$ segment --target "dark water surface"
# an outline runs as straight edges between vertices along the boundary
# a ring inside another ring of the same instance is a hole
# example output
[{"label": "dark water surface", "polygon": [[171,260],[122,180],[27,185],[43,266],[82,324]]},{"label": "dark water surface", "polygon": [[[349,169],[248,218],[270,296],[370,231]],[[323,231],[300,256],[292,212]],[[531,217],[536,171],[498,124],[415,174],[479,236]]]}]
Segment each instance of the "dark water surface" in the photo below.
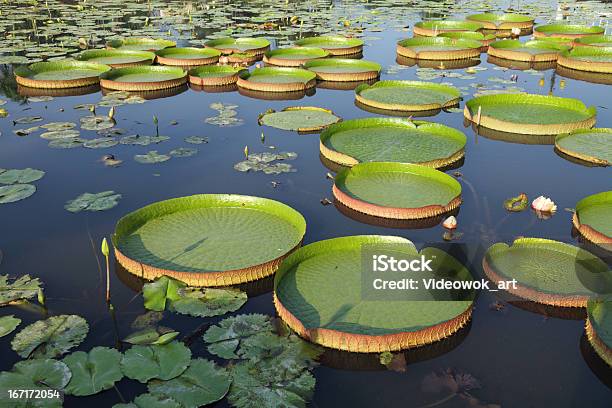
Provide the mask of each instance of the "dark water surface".
[{"label": "dark water surface", "polygon": [[[112,234],[115,222],[124,214],[158,200],[200,193],[231,193],[261,196],[281,201],[302,213],[308,222],[305,243],[346,235],[365,234],[402,235],[418,244],[442,242],[442,226],[423,229],[392,229],[369,225],[347,218],[332,205],[322,206],[319,200],[331,197],[331,183],[320,160],[318,134],[303,135],[257,126],[258,115],[267,110],[299,105],[328,107],[344,119],[377,116],[354,106],[354,91],[317,88],[315,94],[296,101],[269,101],[246,97],[237,92],[211,93],[188,89],[177,95],[140,104],[119,106],[116,111],[117,126],[130,133],[155,134],[152,116],[157,114],[160,134],[172,137],[169,141],[145,147],[120,145],[107,149],[51,149],[36,133],[22,138],[13,134],[13,130],[53,121],[77,121],[88,112],[73,109],[74,105],[99,102],[100,92],[82,96],[59,97],[47,102],[17,102],[11,100],[4,106],[11,116],[0,120],[0,168],[37,168],[47,171],[33,196],[20,202],[0,206],[0,248],[3,254],[0,273],[14,275],[30,274],[43,280],[50,314],[79,314],[90,322],[90,334],[78,350],[88,350],[94,346],[114,346],[117,334],[121,339],[131,332],[130,323],[145,310],[134,279],[119,273],[112,276],[112,300],[117,316],[116,332],[104,302],[104,278],[96,258],[101,238]],[[451,368],[469,373],[479,380],[483,388],[472,392],[480,401],[505,407],[608,407],[612,404],[611,369],[598,371],[599,361],[583,337],[585,320],[552,317],[507,304],[503,311],[495,311],[489,306],[497,300],[491,293],[479,296],[470,326],[444,344],[415,355],[404,373],[373,369],[366,358],[339,352],[328,357],[331,362],[314,370],[317,380],[313,406],[324,407],[346,406],[423,407],[445,396],[421,391],[422,380],[430,372]],[[571,214],[563,208],[573,208],[582,197],[612,188],[610,169],[582,166],[559,157],[551,145],[530,145],[490,139],[464,127],[462,112],[442,113],[427,119],[463,130],[468,138],[465,161],[460,170],[464,201],[457,217],[463,237],[458,241],[471,249],[474,275],[481,275],[480,258],[484,249],[496,241],[510,242],[517,236],[545,237],[575,244],[571,234]],[[517,86],[534,93],[578,98],[598,108],[597,127],[612,127],[611,86],[560,77],[550,69],[536,75],[516,70],[495,70],[483,53],[476,79],[438,78],[433,82],[450,82],[464,89],[464,99],[473,97],[472,83],[482,83],[487,89]],[[418,13],[409,6],[368,5],[361,2],[338,2],[325,30],[340,31],[339,18],[357,19],[358,11],[365,15],[382,6],[378,19],[386,23],[366,28],[364,58],[383,64],[382,79],[417,79],[415,65],[395,71],[395,41],[411,36],[411,30],[401,30],[427,16],[422,2]],[[276,175],[237,172],[232,165],[244,159],[244,145],[253,153],[267,151],[272,144],[279,151],[298,152],[298,158],[291,162],[298,172]],[[502,201],[521,192],[552,197],[560,210],[549,220],[540,220],[530,211],[509,215],[502,206]],[[73,214],[63,209],[65,202],[85,192],[98,192],[111,189],[123,195],[118,206],[106,212]],[[139,164],[132,157],[154,149],[163,154],[177,147],[198,147],[198,155],[153,165]],[[217,113],[208,106],[215,102],[238,105],[238,117],[245,121],[240,127],[220,127],[204,123],[204,119]],[[122,400],[113,388],[90,398],[66,398],[65,407],[108,407]],[[270,290],[251,298],[239,312],[275,314]],[[195,330],[203,320],[167,313],[162,323],[184,334]],[[0,370],[8,370],[20,359],[10,348],[11,335],[0,339]],[[145,386],[124,378],[116,387],[127,402],[145,390]],[[0,315],[14,314],[23,320],[21,327],[44,317],[37,313],[12,307],[0,309]],[[12,119],[31,115],[44,116],[44,123],[13,126]],[[125,162],[117,168],[105,167],[98,159],[109,152]],[[209,136],[208,144],[192,146],[182,140],[189,136]],[[450,3],[459,16],[479,8],[472,2],[462,10],[461,3]],[[202,340],[193,342],[194,355],[209,357]],[[440,407],[461,407],[470,405],[458,396]],[[556,2],[538,5],[553,19],[556,14]],[[517,84],[501,84],[489,78],[507,79],[518,74]],[[84,136],[93,139],[95,132],[82,132]],[[98,107],[98,114],[106,114],[108,108]],[[260,140],[261,132],[265,132],[265,145]],[[281,182],[275,189],[270,182]]]}]

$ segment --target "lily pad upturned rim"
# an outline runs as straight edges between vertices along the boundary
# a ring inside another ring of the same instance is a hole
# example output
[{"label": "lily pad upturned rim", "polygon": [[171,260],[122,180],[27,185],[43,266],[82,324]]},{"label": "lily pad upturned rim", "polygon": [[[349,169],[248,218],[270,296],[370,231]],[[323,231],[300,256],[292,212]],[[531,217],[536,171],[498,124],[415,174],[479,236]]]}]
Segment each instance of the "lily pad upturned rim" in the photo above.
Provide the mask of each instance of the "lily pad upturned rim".
[{"label": "lily pad upturned rim", "polygon": [[[239,87],[255,91],[270,92],[286,92],[305,91],[316,86],[316,74],[305,69],[289,67],[264,67],[260,68],[256,68],[252,71],[246,71],[239,73],[237,83]],[[295,82],[276,83],[272,82],[254,82],[249,79],[258,75],[290,75],[296,78]]]},{"label": "lily pad upturned rim", "polygon": [[558,23],[554,24],[539,25],[534,27],[534,37],[558,37],[575,38],[599,34],[603,34],[605,32],[604,28],[597,26],[590,26],[574,24],[561,24]]},{"label": "lily pad upturned rim", "polygon": [[583,153],[577,152],[570,149],[566,148],[559,143],[569,138],[579,138],[581,134],[588,133],[601,133],[610,135],[610,143],[612,143],[612,128],[592,128],[590,129],[580,129],[564,134],[557,135],[555,139],[555,148],[564,154],[578,159],[583,161],[602,166],[610,166],[612,163],[607,160]]},{"label": "lily pad upturned rim", "polygon": [[[211,40],[204,42],[205,47],[213,48],[219,50],[224,54],[245,53],[257,55],[261,55],[270,49],[270,43],[266,38],[260,37],[243,37],[239,38],[225,37]],[[241,49],[236,46],[237,43],[248,45],[248,49]]]},{"label": "lily pad upturned rim", "polygon": [[[311,60],[315,59],[326,58],[330,55],[329,51],[315,47],[290,47],[286,48],[281,48],[265,52],[263,59],[264,63],[275,66],[298,67]],[[283,58],[284,55],[299,54],[305,56],[301,58]]]},{"label": "lily pad upturned rim", "polygon": [[[100,74],[108,71],[112,68],[108,65],[67,59],[50,62],[39,62],[28,65],[15,68],[14,73],[18,84],[26,87],[35,88],[57,89],[83,87],[98,84],[100,80]],[[73,69],[85,69],[97,71],[98,75],[73,79],[61,80],[41,80],[30,78],[34,75],[40,72],[45,72],[51,70],[70,70]]]},{"label": "lily pad upturned rim", "polygon": [[612,244],[612,236],[608,236],[589,225],[581,223],[580,218],[580,212],[590,206],[595,205],[608,204],[612,208],[612,191],[604,191],[586,197],[580,200],[576,205],[575,211],[572,220],[573,225],[582,237],[595,244],[603,245],[609,252]]},{"label": "lily pad upturned rim", "polygon": [[[483,269],[488,278],[496,285],[501,281],[507,281],[515,278],[515,277],[502,271],[495,270],[491,263],[491,257],[517,246],[524,247],[528,247],[532,246],[536,248],[542,246],[564,253],[571,253],[571,256],[587,259],[598,263],[601,268],[607,268],[606,263],[595,255],[581,248],[563,242],[542,238],[525,237],[515,239],[511,245],[501,242],[496,243],[487,249],[486,253],[482,261]],[[510,293],[521,298],[529,300],[534,302],[557,307],[586,307],[587,302],[591,295],[589,294],[579,294],[552,292],[543,290],[525,282],[517,281],[515,287],[509,286],[506,290]]]},{"label": "lily pad upturned rim", "polygon": [[[180,86],[187,82],[187,74],[181,67],[141,65],[143,66],[137,66],[113,69],[105,73],[100,76],[100,83],[101,87],[109,89],[125,91],[148,91],[168,89]],[[174,78],[163,80],[155,80],[148,82],[124,82],[116,79],[124,75],[138,73],[143,74],[160,72],[172,74]]]},{"label": "lily pad upturned rim", "polygon": [[[609,341],[604,341],[601,336],[601,332],[610,332],[610,326],[612,326],[612,297],[608,296],[603,298],[593,298],[588,301],[587,306],[587,316],[585,330],[587,338],[597,354],[612,368],[612,345]],[[608,312],[604,314],[603,318],[608,320],[604,321],[601,321],[602,317],[598,312],[597,314],[599,308],[607,308]]]},{"label": "lily pad upturned rim", "polygon": [[126,37],[128,38],[115,39],[111,40],[106,43],[106,48],[120,49],[126,45],[135,44],[142,44],[141,49],[145,51],[157,51],[155,50],[176,46],[176,42],[170,40],[146,37]]},{"label": "lily pad upturned rim", "polygon": [[[183,47],[173,47],[159,50],[155,52],[157,63],[170,66],[182,66],[205,65],[214,64],[218,62],[221,52],[215,49],[211,48]],[[196,58],[181,58],[181,55],[189,55],[187,54],[199,56]]]},{"label": "lily pad upturned rim", "polygon": [[[261,279],[274,273],[284,258],[296,249],[300,247],[306,230],[306,222],[303,216],[292,208],[278,201],[259,197],[230,194],[200,194],[166,200],[150,204],[124,216],[117,222],[112,239],[116,259],[127,271],[144,279],[151,280],[164,275],[177,279],[191,286],[227,286]],[[216,207],[251,208],[261,210],[282,218],[295,227],[300,237],[292,248],[288,248],[286,252],[277,257],[260,264],[234,270],[197,273],[165,269],[142,263],[136,259],[131,258],[130,254],[121,252],[121,239],[151,219],[156,218],[183,210],[201,207]]]},{"label": "lily pad upturned rim", "polygon": [[[461,92],[455,87],[448,85],[422,81],[392,80],[382,80],[371,85],[367,84],[362,84],[355,89],[355,98],[359,103],[380,109],[395,111],[410,111],[414,112],[441,109],[457,105],[461,99]],[[369,89],[381,88],[384,87],[397,87],[401,93],[403,88],[409,89],[412,88],[422,88],[433,89],[448,94],[448,100],[441,104],[437,103],[425,104],[402,104],[381,102],[367,98],[361,95],[362,92]]]},{"label": "lily pad upturned rim", "polygon": [[436,36],[437,37],[456,39],[464,39],[478,41],[482,43],[481,51],[486,52],[489,44],[493,42],[497,39],[496,35],[492,34],[483,33],[479,31],[463,31],[459,32],[449,32],[441,33]]},{"label": "lily pad upturned rim", "polygon": [[336,164],[347,167],[353,166],[359,163],[357,159],[346,154],[329,148],[326,143],[335,133],[352,129],[361,129],[365,127],[397,127],[409,129],[419,129],[433,131],[462,143],[463,147],[449,156],[425,162],[413,163],[424,166],[436,168],[442,168],[450,165],[460,160],[464,157],[464,150],[467,139],[465,135],[460,131],[448,126],[433,122],[423,121],[411,121],[401,118],[359,118],[355,119],[346,120],[330,126],[321,133],[320,138],[320,154],[326,159]]},{"label": "lily pad upturned rim", "polygon": [[128,50],[120,49],[89,49],[82,52],[75,58],[80,61],[88,61],[93,58],[108,56],[129,56],[134,58],[130,62],[115,63],[110,63],[104,64],[114,68],[138,65],[151,65],[155,60],[155,54],[149,51]]},{"label": "lily pad upturned rim", "polygon": [[[420,59],[427,60],[461,60],[475,58],[480,56],[482,45],[481,41],[465,39],[456,39],[444,37],[414,37],[398,41],[396,49],[397,54],[401,56],[418,60]],[[436,50],[416,51],[411,48],[420,46],[441,47],[441,50]],[[454,50],[445,50],[443,47],[460,47],[460,49]]]},{"label": "lily pad upturned rim", "polygon": [[[462,201],[461,196],[461,186],[457,180],[448,174],[432,168],[416,164],[392,162],[364,162],[349,168],[344,169],[337,173],[332,190],[335,199],[347,207],[359,212],[376,217],[403,220],[411,220],[435,217],[452,211],[459,207]],[[452,188],[454,196],[445,205],[435,204],[414,208],[398,207],[392,207],[362,200],[353,196],[344,190],[343,186],[348,177],[359,177],[364,174],[385,173],[406,173],[418,175],[448,185]]]},{"label": "lily pad upturned rim", "polygon": [[478,31],[484,28],[483,23],[464,20],[429,20],[427,21],[422,21],[418,22],[414,25],[413,32],[415,36],[420,36],[433,37],[440,33],[446,32],[469,31]]},{"label": "lily pad upturned rim", "polygon": [[464,311],[449,320],[439,323],[424,327],[418,330],[405,332],[394,332],[378,335],[354,333],[320,327],[308,327],[286,306],[278,292],[279,285],[286,274],[296,265],[306,260],[322,254],[359,249],[364,245],[373,244],[407,245],[406,249],[417,251],[412,242],[402,237],[373,235],[361,235],[359,236],[348,236],[329,239],[312,243],[301,248],[286,258],[277,272],[274,279],[274,289],[273,298],[275,307],[280,318],[294,331],[302,338],[325,347],[354,352],[368,353],[400,350],[417,347],[435,342],[448,337],[462,328],[469,322],[472,312],[472,302],[467,306]]},{"label": "lily pad upturned rim", "polygon": [[[199,86],[222,86],[235,84],[238,79],[239,74],[247,70],[242,67],[235,67],[228,65],[208,65],[190,69],[188,73],[190,83]],[[216,73],[227,73],[227,75],[205,75],[208,74],[214,74]]]},{"label": "lily pad upturned rim", "polygon": [[534,18],[529,16],[515,13],[505,13],[501,14],[489,13],[480,13],[478,14],[473,14],[466,17],[466,20],[481,23],[486,30],[510,30],[513,28],[518,28],[522,30],[528,30],[532,28],[534,24]]},{"label": "lily pad upturned rim", "polygon": [[[339,58],[327,58],[323,59],[316,59],[308,61],[303,65],[304,68],[316,74],[317,79],[325,81],[350,82],[359,81],[366,81],[378,78],[382,69],[381,65],[373,61]],[[340,68],[345,67],[349,68],[349,72],[327,72],[316,69],[322,67],[329,67],[334,66]],[[355,73],[354,69],[358,69]]]},{"label": "lily pad upturned rim", "polygon": [[[569,69],[607,74],[612,74],[612,47],[580,46],[571,50],[567,50],[561,53],[557,61],[558,65]],[[589,61],[587,57],[598,57],[600,56],[608,57],[611,61],[599,61],[595,60]]]},{"label": "lily pad upturned rim", "polygon": [[[293,106],[284,108],[279,112],[298,111],[322,111],[330,114],[337,117],[335,123],[342,121],[342,118],[338,117],[333,111],[328,109],[314,106]],[[300,127],[294,129],[290,129],[296,131],[299,133],[311,133],[318,132],[326,128],[334,123],[323,125],[320,126]],[[268,114],[268,112],[262,115],[258,121],[260,125],[263,125],[262,119]],[[275,110],[269,113],[278,113]]]},{"label": "lily pad upturned rim", "polygon": [[[302,38],[293,43],[298,46],[317,47],[327,50],[332,56],[340,56],[357,54],[362,52],[364,43],[362,39],[347,37],[339,35],[325,35],[323,36],[317,36]],[[340,46],[329,46],[330,43],[343,44]]]},{"label": "lily pad upturned rim", "polygon": [[573,40],[573,46],[587,46],[604,47],[609,45],[598,45],[601,43],[612,43],[612,35],[606,35],[603,34],[599,35],[591,35],[577,38]]},{"label": "lily pad upturned rim", "polygon": [[[531,63],[540,62],[556,61],[560,53],[569,49],[571,47],[561,44],[544,40],[533,40],[522,42],[520,40],[506,39],[490,43],[487,53],[491,56],[505,59],[529,62]],[[542,52],[532,53],[518,49],[520,48],[528,48],[542,50]]]},{"label": "lily pad upturned rim", "polygon": [[[490,95],[480,96],[467,101],[464,108],[464,115],[466,119],[480,126],[494,130],[518,134],[543,135],[555,135],[563,133],[567,133],[577,129],[590,128],[595,124],[596,118],[596,109],[594,106],[588,107],[578,99],[543,95],[529,94],[496,94]],[[554,124],[539,124],[515,123],[482,114],[478,124],[478,107],[488,104],[499,104],[501,103],[510,105],[537,104],[542,104],[552,106],[557,106],[582,112],[590,116],[587,119],[575,122],[569,122]]]}]

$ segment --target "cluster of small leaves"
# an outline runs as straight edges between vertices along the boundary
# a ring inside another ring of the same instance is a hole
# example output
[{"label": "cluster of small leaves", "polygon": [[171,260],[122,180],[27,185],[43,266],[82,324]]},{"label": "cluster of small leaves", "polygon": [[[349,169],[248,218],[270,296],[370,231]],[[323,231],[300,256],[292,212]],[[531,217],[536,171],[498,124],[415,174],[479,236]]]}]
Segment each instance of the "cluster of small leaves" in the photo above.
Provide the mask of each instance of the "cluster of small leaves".
[{"label": "cluster of small leaves", "polygon": [[234,165],[235,170],[242,172],[255,171],[253,172],[261,171],[266,174],[276,174],[294,172],[297,170],[290,164],[286,163],[274,163],[277,161],[293,160],[298,157],[296,152],[284,152],[278,153],[264,152],[262,153],[253,153],[247,155],[247,160],[239,162]]},{"label": "cluster of small leaves", "polygon": [[234,289],[200,288],[195,288],[189,287],[184,283],[172,278],[166,276],[162,276],[154,282],[145,284],[143,288],[144,304],[147,309],[157,311],[168,310],[187,315],[201,317],[208,317],[220,315],[238,310],[246,302],[247,297],[244,292]]},{"label": "cluster of small leaves", "polygon": [[209,104],[210,108],[217,111],[219,113],[215,116],[209,117],[205,119],[206,123],[214,125],[221,127],[230,127],[239,126],[244,123],[243,119],[237,118],[237,113],[236,109],[239,105],[225,104],[220,102]]},{"label": "cluster of small leaves", "polygon": [[36,186],[29,184],[42,178],[45,174],[45,172],[41,170],[29,168],[23,169],[0,169],[0,184],[5,184],[4,186],[0,186],[0,204],[6,204],[22,200],[29,197],[36,192]]},{"label": "cluster of small leaves", "polygon": [[67,201],[64,207],[67,211],[75,213],[83,211],[93,211],[91,212],[108,210],[118,205],[118,201],[121,199],[122,195],[118,194],[113,191],[105,191],[98,193],[84,193],[72,200]]}]

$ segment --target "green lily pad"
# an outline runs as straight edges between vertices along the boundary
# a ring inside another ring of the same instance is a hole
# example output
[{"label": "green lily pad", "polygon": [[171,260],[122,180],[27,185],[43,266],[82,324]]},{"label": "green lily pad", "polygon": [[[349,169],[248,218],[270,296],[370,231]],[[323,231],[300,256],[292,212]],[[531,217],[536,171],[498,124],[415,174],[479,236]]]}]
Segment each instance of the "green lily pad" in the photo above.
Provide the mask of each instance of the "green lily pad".
[{"label": "green lily pad", "polygon": [[46,124],[40,125],[40,127],[47,130],[48,131],[56,131],[72,129],[76,127],[76,123],[72,122],[51,122]]},{"label": "green lily pad", "polygon": [[234,169],[241,172],[247,172],[251,171],[256,172],[261,171],[266,174],[276,174],[287,173],[296,171],[291,164],[283,163],[278,163],[277,161],[293,160],[298,157],[296,152],[281,152],[277,154],[269,152],[264,152],[262,153],[251,153],[247,156],[247,160],[239,162],[234,165]]},{"label": "green lily pad", "polygon": [[465,39],[479,41],[483,43],[488,43],[498,38],[493,34],[484,34],[480,32],[464,31],[458,32],[447,32],[438,34],[437,37],[441,37],[455,39]]},{"label": "green lily pad", "polygon": [[347,53],[354,54],[361,52],[364,43],[362,40],[355,38],[350,38],[342,36],[315,36],[301,39],[294,42],[295,45],[303,47],[317,47],[328,51],[333,55],[339,55]]},{"label": "green lily pad", "polygon": [[169,397],[157,394],[145,393],[147,394],[142,394],[136,397],[132,403],[124,404],[123,403],[114,405],[113,408],[182,408],[181,404]]},{"label": "green lily pad", "polygon": [[36,192],[36,186],[29,184],[11,184],[13,185],[0,186],[0,204],[6,204],[16,202],[22,200],[31,196]]},{"label": "green lily pad", "polygon": [[38,180],[42,178],[45,174],[45,172],[41,170],[29,168],[23,169],[0,169],[0,184],[19,184],[30,183]]},{"label": "green lily pad", "polygon": [[[460,294],[452,294],[445,291],[429,291],[419,282],[420,290],[386,291],[377,291],[371,288],[374,283],[362,277],[362,257],[366,249],[374,254],[389,254],[391,250],[395,258],[408,260],[420,258],[431,260],[430,271],[419,270],[418,279],[450,279],[465,282],[473,281],[470,272],[452,256],[437,248],[425,248],[419,252],[410,241],[399,237],[373,236],[351,236],[321,241],[305,246],[287,257],[275,275],[275,291],[277,310],[288,325],[313,341],[331,347],[352,351],[380,352],[400,349],[429,343],[437,340],[422,331],[427,328],[433,330],[440,325],[445,325],[445,334],[441,334],[438,339],[442,338],[457,330],[464,324],[463,320],[470,312],[475,292],[470,291]],[[314,330],[317,334],[311,337]]]},{"label": "green lily pad", "polygon": [[47,319],[38,321],[26,327],[16,334],[11,343],[12,349],[23,358],[28,358],[32,356],[35,358],[51,358],[58,357],[80,344],[85,338],[89,330],[88,324],[82,317],[75,315],[57,315]]},{"label": "green lily pad", "polygon": [[536,37],[543,36],[556,36],[560,37],[567,36],[582,36],[603,34],[605,30],[601,27],[597,26],[588,26],[573,24],[556,24],[541,25],[534,27],[534,33]]},{"label": "green lily pad", "polygon": [[516,279],[519,286],[533,290],[535,294],[529,295],[531,300],[543,303],[560,305],[564,301],[570,304],[575,301],[584,306],[588,297],[598,293],[605,293],[612,289],[612,273],[604,261],[589,252],[568,244],[552,240],[536,238],[518,238],[510,246],[504,243],[496,243],[488,249],[483,262],[487,275],[496,281],[495,275],[508,280]]},{"label": "green lily pad", "polygon": [[203,339],[208,345],[208,350],[210,353],[226,359],[236,359],[240,357],[235,353],[242,342],[246,339],[257,334],[267,332],[273,332],[273,327],[269,316],[258,314],[247,314],[227,318],[218,323],[218,325],[211,326],[203,335]]},{"label": "green lily pad", "polygon": [[78,138],[64,138],[51,140],[47,146],[51,148],[64,149],[70,149],[80,147],[86,142],[86,139]]},{"label": "green lily pad", "polygon": [[457,105],[461,97],[461,93],[457,88],[447,85],[428,82],[416,81],[387,81],[378,81],[374,85],[363,84],[355,89],[356,97],[360,103],[382,109],[386,109],[396,111],[413,111],[439,109],[451,106]]},{"label": "green lily pad", "polygon": [[[11,371],[0,373],[0,388],[4,390],[17,390],[21,389],[32,390],[47,390],[47,392],[61,390],[68,384],[72,376],[70,369],[63,362],[50,359],[35,359],[16,363],[13,367]],[[62,407],[63,404],[58,392],[57,398],[40,399],[28,398],[14,399],[9,406],[16,408],[27,408],[31,407],[50,408]]]},{"label": "green lily pad", "polygon": [[138,262],[171,271],[191,272],[194,280],[207,279],[207,272],[235,271],[244,268],[250,268],[282,257],[300,243],[305,231],[305,221],[301,215],[286,205],[271,200],[255,197],[219,194],[203,194],[168,200],[149,205],[126,216],[118,222],[113,240],[115,247],[126,256]]},{"label": "green lily pad", "polygon": [[87,140],[83,143],[83,147],[88,148],[94,149],[107,148],[112,147],[118,144],[120,142],[116,138],[108,137],[103,137],[101,138],[91,139]]},{"label": "green lily pad", "polygon": [[106,129],[111,128],[115,126],[115,121],[111,118],[107,116],[101,116],[91,115],[93,116],[88,116],[80,118],[80,125],[82,129],[87,130],[97,131]]},{"label": "green lily pad", "polygon": [[152,64],[156,56],[152,52],[124,49],[103,49],[101,50],[87,50],[80,53],[76,59],[82,61],[94,62],[104,64],[115,67],[130,64]]},{"label": "green lily pad", "polygon": [[152,150],[143,155],[134,155],[134,160],[142,164],[154,164],[164,162],[170,160],[171,156],[164,154],[159,154],[156,150]]},{"label": "green lily pad", "polygon": [[593,347],[597,353],[608,365],[612,365],[611,351],[612,349],[612,298],[608,297],[590,299],[587,306],[587,335]]},{"label": "green lily pad", "polygon": [[173,47],[177,44],[173,41],[163,39],[143,38],[127,38],[123,39],[119,39],[110,41],[106,45],[111,48],[126,50],[154,51],[170,47]]},{"label": "green lily pad", "polygon": [[186,78],[186,73],[181,67],[142,65],[136,66],[117,68],[104,73],[100,77],[102,81],[102,86],[108,87],[104,81],[109,81],[121,83],[154,83],[175,80],[183,78]]},{"label": "green lily pad", "polygon": [[[559,65],[573,69],[577,69],[583,71],[601,72],[609,74],[612,73],[612,47],[600,47],[585,46],[581,47],[577,47],[569,51],[562,52],[559,58],[560,62],[558,61]],[[596,63],[601,66],[592,66]]]},{"label": "green lily pad", "polygon": [[289,107],[277,112],[273,111],[264,113],[259,119],[260,124],[284,130],[303,132],[317,131],[323,129],[328,126],[342,120],[331,111],[326,109],[315,107],[309,107],[301,106],[299,107]]},{"label": "green lily pad", "polygon": [[10,281],[8,275],[0,275],[0,306],[4,306],[13,302],[30,299],[36,296],[41,288],[41,283],[37,277],[33,279],[27,274],[11,281]]},{"label": "green lily pad", "polygon": [[29,124],[38,122],[43,121],[43,118],[39,116],[27,116],[25,117],[21,117],[13,121],[16,124]]},{"label": "green lily pad", "polygon": [[222,52],[212,48],[177,47],[176,47],[159,50],[155,53],[158,57],[158,63],[166,65],[179,65],[184,66],[189,65],[208,64],[215,63]]},{"label": "green lily pad", "polygon": [[423,21],[415,23],[415,34],[423,35],[427,35],[426,32],[430,31],[438,33],[457,31],[477,31],[483,28],[483,24],[471,21],[453,20],[432,20],[430,21]]},{"label": "green lily pad", "polygon": [[346,81],[357,80],[363,80],[362,75],[369,74],[373,77],[377,77],[382,69],[381,65],[373,61],[352,59],[330,58],[324,59],[316,59],[308,61],[303,65],[305,69],[316,73],[319,79],[328,80]]},{"label": "green lily pad", "polygon": [[51,140],[66,139],[75,139],[80,136],[80,132],[75,129],[61,129],[63,130],[58,130],[46,131],[39,136],[43,139],[53,141]]},{"label": "green lily pad", "polygon": [[170,137],[161,135],[155,136],[128,135],[120,139],[119,143],[125,145],[134,145],[147,146],[151,144],[157,144],[170,139]]},{"label": "green lily pad", "polygon": [[5,336],[9,334],[15,330],[17,326],[21,323],[21,319],[13,317],[15,315],[4,316],[0,317],[0,338]]},{"label": "green lily pad", "polygon": [[115,383],[123,378],[123,374],[120,367],[120,362],[122,358],[122,354],[115,349],[100,347],[95,347],[87,353],[82,351],[75,352],[65,357],[63,361],[68,367],[72,373],[72,378],[64,390],[68,395],[83,396],[93,395],[105,390],[112,388]]},{"label": "green lily pad", "polygon": [[76,198],[67,202],[64,207],[68,211],[75,213],[83,211],[104,211],[115,207],[118,203],[119,199],[123,196],[112,191],[105,191],[98,193],[83,193]]},{"label": "green lily pad", "polygon": [[533,24],[534,18],[524,15],[512,13],[497,14],[491,13],[482,13],[480,14],[474,14],[467,16],[467,20],[485,24],[485,28],[488,28],[489,23],[495,26],[495,28],[506,28],[510,29],[514,26],[513,23],[522,23]]},{"label": "green lily pad", "polygon": [[444,60],[462,59],[479,56],[482,45],[480,41],[468,39],[457,39],[442,37],[414,37],[398,41],[397,54],[410,58],[421,59]]},{"label": "green lily pad", "polygon": [[[72,60],[63,60],[52,62],[39,62],[16,68],[14,72],[17,77],[26,78],[35,82],[40,81],[40,82],[47,81],[60,83],[62,82],[80,80],[90,78],[97,78],[101,74],[111,69],[106,65],[88,62]],[[81,84],[76,86],[82,86]]]},{"label": "green lily pad", "polygon": [[[480,125],[496,130],[507,132],[525,134],[557,134],[562,133],[580,128],[592,127],[595,122],[596,108],[586,106],[580,101],[576,99],[532,94],[496,94],[476,97],[466,102],[464,113],[465,117],[473,122],[478,122],[478,111],[481,107]],[[493,121],[488,120],[490,117]]]},{"label": "green lily pad", "polygon": [[321,48],[309,47],[292,47],[290,48],[281,48],[266,52],[264,58],[264,63],[281,66],[298,66],[309,60],[324,58],[329,56],[329,52]]},{"label": "green lily pad", "polygon": [[261,54],[270,48],[270,42],[264,38],[237,38],[225,37],[207,41],[204,43],[206,47],[214,48],[224,53],[259,53]]},{"label": "green lily pad", "polygon": [[610,211],[612,211],[612,191],[606,191],[591,195],[582,199],[576,204],[575,213],[579,226],[586,226],[601,234],[609,240],[612,238],[612,221],[610,215]]},{"label": "green lily pad", "polygon": [[359,162],[379,161],[388,162],[414,163],[436,167],[443,167],[461,158],[466,142],[466,137],[462,132],[446,126],[435,123],[391,118],[368,118],[348,120],[332,125],[321,134],[320,141],[323,148],[322,153],[327,156],[327,150],[343,155],[341,159],[335,157],[334,161],[340,160],[342,165],[353,165]]},{"label": "green lily pad", "polygon": [[191,358],[191,351],[182,342],[174,341],[164,345],[137,345],[133,346],[125,352],[121,364],[121,368],[126,377],[137,380],[143,384],[152,379],[169,380],[182,374],[190,364]]},{"label": "green lily pad", "polygon": [[151,310],[160,312],[165,311],[167,307],[170,307],[171,301],[180,299],[179,290],[186,287],[186,284],[182,282],[167,276],[163,276],[150,283],[145,283],[142,290],[144,299],[144,308]]},{"label": "green lily pad", "polygon": [[577,38],[573,41],[577,44],[584,45],[602,47],[612,47],[612,35],[593,35]]},{"label": "green lily pad", "polygon": [[301,83],[306,84],[316,79],[316,73],[304,69],[284,67],[263,67],[261,68],[257,68],[250,72],[246,71],[240,73],[239,76],[243,80],[254,83],[284,84],[293,83]]},{"label": "green lily pad", "polygon": [[208,143],[209,139],[207,137],[193,136],[189,136],[191,137],[187,137],[183,140],[187,143],[194,144],[201,144]]},{"label": "green lily pad", "polygon": [[179,158],[188,157],[194,156],[199,151],[195,148],[178,148],[172,150],[168,153],[171,157],[175,157]]},{"label": "green lily pad", "polygon": [[558,135],[555,139],[555,147],[563,153],[581,160],[601,165],[608,166],[612,164],[612,128],[595,128],[591,129],[586,129],[576,130],[568,134],[564,134]]},{"label": "green lily pad", "polygon": [[545,60],[553,61],[557,59],[557,54],[567,50],[571,47],[566,45],[544,40],[534,40],[523,42],[519,40],[500,40],[490,44],[488,54],[496,57],[523,61],[538,57],[538,61],[544,61],[542,55],[547,54],[552,55]]},{"label": "green lily pad", "polygon": [[[190,83],[191,82],[197,85],[203,85],[207,84],[207,81],[214,81],[216,85],[221,84],[225,85],[226,84],[235,83],[237,79],[237,74],[245,70],[245,67],[234,67],[230,65],[205,65],[189,70]],[[222,79],[227,78],[227,81]]]},{"label": "green lily pad", "polygon": [[[352,167],[341,170],[336,176],[334,186],[340,192],[365,205],[369,204],[384,207],[407,209],[421,209],[425,207],[429,208],[436,206],[447,208],[451,202],[461,196],[461,186],[455,178],[435,169],[413,164],[384,162],[369,162],[358,164]],[[429,214],[424,214],[421,218],[425,218]],[[440,212],[445,212],[442,208]]]}]

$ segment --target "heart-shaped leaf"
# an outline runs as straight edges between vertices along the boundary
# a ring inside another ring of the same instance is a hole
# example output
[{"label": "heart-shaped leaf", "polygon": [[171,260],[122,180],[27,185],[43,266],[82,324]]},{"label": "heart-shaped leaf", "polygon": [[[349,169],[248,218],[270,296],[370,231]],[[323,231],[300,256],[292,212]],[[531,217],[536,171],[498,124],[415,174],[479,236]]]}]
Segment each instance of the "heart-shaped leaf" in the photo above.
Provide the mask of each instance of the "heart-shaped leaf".
[{"label": "heart-shaped leaf", "polygon": [[120,367],[120,362],[122,357],[121,353],[114,349],[99,347],[94,347],[89,353],[78,351],[67,356],[62,360],[69,368],[72,373],[72,379],[64,390],[68,395],[84,396],[93,395],[101,391],[111,388],[115,383],[123,378],[123,374]]},{"label": "heart-shaped leaf", "polygon": [[21,319],[13,317],[15,315],[4,316],[0,317],[0,337],[3,337],[11,333],[21,323]]},{"label": "heart-shaped leaf", "polygon": [[134,346],[125,352],[121,364],[122,371],[128,378],[135,379],[143,383],[151,379],[169,380],[178,376],[188,367],[191,360],[191,351],[183,343],[175,341],[164,345],[150,345],[146,346],[138,345]]}]

